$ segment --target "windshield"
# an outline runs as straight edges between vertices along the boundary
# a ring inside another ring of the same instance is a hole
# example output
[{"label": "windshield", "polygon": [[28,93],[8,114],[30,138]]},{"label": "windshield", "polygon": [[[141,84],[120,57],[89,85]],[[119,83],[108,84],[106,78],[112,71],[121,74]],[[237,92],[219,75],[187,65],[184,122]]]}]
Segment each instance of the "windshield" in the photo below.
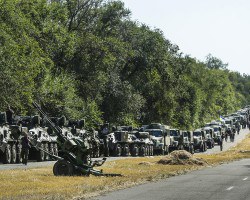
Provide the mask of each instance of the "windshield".
[{"label": "windshield", "polygon": [[197,132],[199,131],[195,132],[192,134],[195,136],[201,136],[201,132]]},{"label": "windshield", "polygon": [[178,132],[176,131],[178,130],[170,130],[170,136],[179,136]]},{"label": "windshield", "polygon": [[149,131],[150,135],[157,137],[162,137],[162,131],[157,131],[159,130],[155,131]]},{"label": "windshield", "polygon": [[219,128],[218,127],[214,127],[214,131],[217,131],[215,132],[219,131]]},{"label": "windshield", "polygon": [[231,121],[225,121],[226,124],[231,124]]}]

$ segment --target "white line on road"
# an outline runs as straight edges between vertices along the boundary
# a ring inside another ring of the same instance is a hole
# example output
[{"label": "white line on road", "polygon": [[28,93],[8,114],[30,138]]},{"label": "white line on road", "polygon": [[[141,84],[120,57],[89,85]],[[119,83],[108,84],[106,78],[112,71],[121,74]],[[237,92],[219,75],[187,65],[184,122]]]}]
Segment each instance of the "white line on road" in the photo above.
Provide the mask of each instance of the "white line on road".
[{"label": "white line on road", "polygon": [[233,186],[230,187],[225,190],[229,191],[233,189],[235,187]]},{"label": "white line on road", "polygon": [[244,181],[248,179],[249,178],[247,177],[242,180]]}]

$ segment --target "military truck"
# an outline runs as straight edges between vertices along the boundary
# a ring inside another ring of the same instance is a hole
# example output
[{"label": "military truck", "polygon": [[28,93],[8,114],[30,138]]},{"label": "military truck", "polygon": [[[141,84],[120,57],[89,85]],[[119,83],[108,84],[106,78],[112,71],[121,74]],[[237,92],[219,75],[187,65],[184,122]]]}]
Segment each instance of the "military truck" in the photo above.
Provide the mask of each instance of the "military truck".
[{"label": "military truck", "polygon": [[204,130],[200,129],[196,129],[193,133],[194,141],[194,150],[200,150],[198,151],[203,152],[207,151],[207,136]]},{"label": "military truck", "polygon": [[219,146],[222,139],[221,127],[219,126],[214,126],[212,127],[214,131],[214,142],[218,144]]},{"label": "military truck", "polygon": [[157,155],[158,154],[164,155],[169,153],[170,139],[170,127],[159,123],[153,123],[145,127],[145,132],[149,132],[150,138],[153,142],[153,153]]},{"label": "military truck", "polygon": [[214,129],[211,127],[204,127],[203,130],[205,131],[207,138],[207,147],[211,149],[212,148],[213,148],[215,144],[214,137],[215,139]]},{"label": "military truck", "polygon": [[181,133],[180,134],[182,138],[183,139],[179,141],[182,142],[180,141],[184,142],[182,144],[183,149],[191,153],[192,154],[194,154],[194,145],[193,132],[191,131],[183,130],[179,132]]},{"label": "military truck", "polygon": [[21,158],[21,141],[22,133],[24,132],[28,133],[26,128],[19,125],[8,125],[7,120],[6,113],[1,111],[0,116],[0,159],[4,164],[15,163],[19,163],[22,161]]},{"label": "military truck", "polygon": [[184,149],[183,144],[183,138],[181,134],[179,129],[170,129],[170,141],[169,150],[170,152],[176,150],[182,150]]}]

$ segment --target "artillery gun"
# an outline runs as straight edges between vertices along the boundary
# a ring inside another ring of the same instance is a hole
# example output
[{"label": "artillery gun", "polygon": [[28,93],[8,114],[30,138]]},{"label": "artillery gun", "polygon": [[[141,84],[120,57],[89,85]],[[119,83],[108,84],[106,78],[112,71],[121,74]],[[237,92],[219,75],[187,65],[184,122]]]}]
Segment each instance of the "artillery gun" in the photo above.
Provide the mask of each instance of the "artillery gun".
[{"label": "artillery gun", "polygon": [[[58,143],[61,149],[61,153],[60,157],[58,156],[52,155],[57,161],[53,167],[53,171],[54,175],[59,176],[83,175],[88,176],[91,174],[97,176],[121,176],[121,174],[115,174],[103,173],[102,170],[97,170],[92,167],[97,166],[101,166],[106,161],[106,157],[101,160],[91,161],[88,141],[78,138],[74,138],[69,139],[62,133],[62,129],[54,124],[46,114],[35,101],[33,105],[42,116],[43,118],[53,130],[57,136]],[[39,146],[36,147],[39,148]]]}]

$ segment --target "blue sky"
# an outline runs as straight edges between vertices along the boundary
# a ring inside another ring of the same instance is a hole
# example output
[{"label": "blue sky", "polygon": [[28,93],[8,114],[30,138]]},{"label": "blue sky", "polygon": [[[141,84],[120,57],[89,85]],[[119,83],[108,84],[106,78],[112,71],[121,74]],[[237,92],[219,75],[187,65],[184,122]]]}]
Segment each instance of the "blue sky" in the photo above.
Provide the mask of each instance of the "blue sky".
[{"label": "blue sky", "polygon": [[152,28],[158,28],[164,32],[165,37],[178,46],[182,52],[198,59],[199,60],[204,61],[206,56],[210,53],[214,56],[221,59],[225,63],[229,64],[228,69],[250,75],[250,4],[250,0],[121,0],[125,3],[125,7],[130,9],[132,13],[131,18],[139,22],[144,23]]}]

